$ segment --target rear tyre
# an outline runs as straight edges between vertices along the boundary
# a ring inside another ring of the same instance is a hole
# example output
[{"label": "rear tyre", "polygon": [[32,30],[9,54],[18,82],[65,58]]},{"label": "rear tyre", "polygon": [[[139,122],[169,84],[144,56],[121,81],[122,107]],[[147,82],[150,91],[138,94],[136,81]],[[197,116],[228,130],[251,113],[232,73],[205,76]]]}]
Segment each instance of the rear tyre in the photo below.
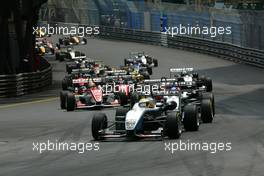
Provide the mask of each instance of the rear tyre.
[{"label": "rear tyre", "polygon": [[75,97],[72,93],[68,93],[66,96],[66,110],[69,111],[74,111],[75,109],[76,102],[75,101]]},{"label": "rear tyre", "polygon": [[97,113],[99,114],[95,114],[92,120],[92,135],[95,140],[99,140],[100,138],[100,131],[107,128],[107,116],[103,113]]},{"label": "rear tyre", "polygon": [[87,43],[87,39],[85,38],[83,38],[84,45],[88,44]]},{"label": "rear tyre", "polygon": [[60,38],[59,40],[59,44],[62,45],[63,45],[63,39]]},{"label": "rear tyre", "polygon": [[143,72],[142,74],[145,80],[146,79],[150,79],[150,76],[148,72]]},{"label": "rear tyre", "polygon": [[128,63],[127,59],[124,59],[124,66],[127,66],[129,62]]},{"label": "rear tyre", "polygon": [[207,92],[211,92],[213,89],[212,82],[211,78],[206,78],[205,80],[206,90]]},{"label": "rear tyre", "polygon": [[153,71],[151,67],[148,67],[147,70],[149,75],[152,75],[153,73]]},{"label": "rear tyre", "polygon": [[60,105],[61,109],[66,109],[66,100],[67,92],[65,91],[61,91],[60,94]]},{"label": "rear tyre", "polygon": [[212,123],[213,119],[213,111],[212,104],[211,100],[207,99],[203,99],[205,100],[202,100],[201,105],[201,118],[204,124],[205,123]]},{"label": "rear tyre", "polygon": [[58,53],[55,54],[55,59],[58,60],[60,60],[60,54]]},{"label": "rear tyre", "polygon": [[139,97],[138,94],[134,93],[131,93],[130,98],[130,107],[133,108],[134,104],[138,102],[139,101]]},{"label": "rear tyre", "polygon": [[154,67],[158,67],[158,60],[157,59],[153,59]]},{"label": "rear tyre", "polygon": [[66,83],[68,83],[66,78],[65,77],[62,81],[62,90],[67,90],[68,86],[68,84]]},{"label": "rear tyre", "polygon": [[184,111],[184,115],[183,124],[186,131],[198,131],[199,127],[198,113],[197,106],[192,104],[189,104],[185,106]]},{"label": "rear tyre", "polygon": [[211,100],[213,112],[213,116],[215,116],[215,103],[214,96],[212,92],[207,92],[209,93],[203,93],[202,95],[202,99],[207,99]]},{"label": "rear tyre", "polygon": [[53,56],[55,53],[55,49],[53,48],[50,49],[52,54]]},{"label": "rear tyre", "polygon": [[127,95],[123,92],[119,92],[119,95],[120,105],[123,106],[128,104],[128,99]]},{"label": "rear tyre", "polygon": [[175,114],[168,114],[165,127],[166,135],[171,139],[179,139],[181,135],[181,127],[179,117]]}]

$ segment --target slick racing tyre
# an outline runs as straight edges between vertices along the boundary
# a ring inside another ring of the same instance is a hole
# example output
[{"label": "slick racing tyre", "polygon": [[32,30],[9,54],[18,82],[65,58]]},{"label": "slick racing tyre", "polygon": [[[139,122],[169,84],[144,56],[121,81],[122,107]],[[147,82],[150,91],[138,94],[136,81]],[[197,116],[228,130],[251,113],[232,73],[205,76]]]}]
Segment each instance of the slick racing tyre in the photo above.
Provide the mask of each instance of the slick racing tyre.
[{"label": "slick racing tyre", "polygon": [[172,114],[168,114],[165,124],[165,134],[171,139],[179,139],[181,135],[182,129],[181,131],[181,126],[179,118],[175,113],[170,113]]},{"label": "slick racing tyre", "polygon": [[60,60],[60,54],[58,53],[55,54],[55,59],[58,60]]},{"label": "slick racing tyre", "polygon": [[62,45],[63,45],[63,39],[59,38],[59,44]]},{"label": "slick racing tyre", "polygon": [[71,93],[68,93],[66,96],[66,110],[69,111],[74,111],[75,109],[76,104],[75,100],[75,96]]},{"label": "slick racing tyre", "polygon": [[67,90],[68,87],[66,78],[65,77],[62,81],[62,90]]},{"label": "slick racing tyre", "polygon": [[212,82],[211,78],[208,78],[208,76],[205,80],[206,90],[207,92],[211,92],[213,89]]},{"label": "slick racing tyre", "polygon": [[66,67],[66,72],[69,74],[71,74],[72,70],[72,67],[73,69],[76,64],[75,65],[71,64],[67,64]]},{"label": "slick racing tyre", "polygon": [[83,42],[85,46],[87,43],[87,39],[85,38],[83,38]]},{"label": "slick racing tyre", "polygon": [[71,83],[72,85],[72,81],[70,77],[69,76],[65,76],[65,78],[63,78],[62,83],[62,90],[68,90],[68,87],[72,86]]},{"label": "slick racing tyre", "polygon": [[134,104],[138,102],[139,101],[139,97],[137,93],[133,92],[132,92],[130,96],[130,108],[133,108]]},{"label": "slick racing tyre", "polygon": [[157,59],[153,59],[154,67],[158,67],[158,60]]},{"label": "slick racing tyre", "polygon": [[123,106],[128,104],[128,99],[127,95],[123,92],[119,92],[118,94],[120,102],[120,105]]},{"label": "slick racing tyre", "polygon": [[61,109],[66,109],[66,101],[67,91],[61,91],[60,94],[60,105]]},{"label": "slick racing tyre", "polygon": [[147,70],[148,74],[151,75],[153,74],[153,71],[151,67],[148,67]]},{"label": "slick racing tyre", "polygon": [[202,75],[200,79],[202,83],[200,83],[204,86],[206,86],[206,90],[207,92],[211,92],[213,89],[212,82],[211,78],[203,76]]},{"label": "slick racing tyre", "polygon": [[95,114],[92,120],[92,135],[95,140],[99,140],[100,139],[100,135],[99,131],[100,131],[107,128],[108,124],[107,123],[107,116],[103,113],[97,113],[99,114]]},{"label": "slick racing tyre", "polygon": [[203,93],[202,95],[202,99],[207,99],[211,100],[213,112],[213,116],[215,116],[215,105],[214,94],[211,92],[207,92],[209,93]]},{"label": "slick racing tyre", "polygon": [[148,72],[143,72],[142,74],[145,80],[146,79],[150,79],[150,76]]},{"label": "slick racing tyre", "polygon": [[201,118],[203,123],[212,123],[213,119],[213,112],[212,103],[210,99],[203,99],[201,103]]},{"label": "slick racing tyre", "polygon": [[184,113],[183,124],[186,131],[198,131],[199,127],[198,110],[196,105],[192,104],[187,104],[189,105],[186,105],[184,109]]},{"label": "slick racing tyre", "polygon": [[124,66],[127,66],[129,63],[130,62],[126,59],[124,59]]}]

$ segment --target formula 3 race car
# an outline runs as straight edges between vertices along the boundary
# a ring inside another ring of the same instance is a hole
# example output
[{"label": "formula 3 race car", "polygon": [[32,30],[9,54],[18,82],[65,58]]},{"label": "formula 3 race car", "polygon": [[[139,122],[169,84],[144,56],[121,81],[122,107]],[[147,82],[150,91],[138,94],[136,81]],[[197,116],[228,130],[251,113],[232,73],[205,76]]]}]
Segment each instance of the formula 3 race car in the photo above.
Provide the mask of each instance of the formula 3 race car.
[{"label": "formula 3 race car", "polygon": [[36,49],[36,53],[40,54],[38,55],[43,55],[47,54],[52,55],[55,53],[56,49],[51,41],[46,38],[36,38],[35,49]]},{"label": "formula 3 race car", "polygon": [[198,107],[193,103],[188,104],[184,106],[182,105],[181,96],[181,92],[168,92],[161,94],[160,93],[152,97],[145,98],[141,99],[137,104],[136,102],[131,110],[122,107],[117,109],[115,118],[114,122],[109,121],[107,117],[104,113],[99,113],[94,115],[92,122],[92,135],[95,140],[101,140],[115,138],[120,138],[135,139],[146,138],[167,137],[171,139],[179,139],[184,128],[185,131],[198,131],[200,122],[199,118]]},{"label": "formula 3 race car", "polygon": [[60,38],[59,39],[59,44],[62,45],[66,45],[64,46],[70,45],[74,45],[83,44],[83,45],[87,44],[87,39],[83,37],[75,36],[66,36],[68,37]]},{"label": "formula 3 race car", "polygon": [[61,109],[65,109],[68,111],[73,111],[76,109],[98,109],[110,107],[120,106],[122,103],[120,99],[117,94],[106,95],[102,92],[101,88],[96,86],[88,88],[85,86],[78,87],[80,88],[75,87],[74,91],[61,91],[60,96],[60,103]]},{"label": "formula 3 race car", "polygon": [[129,52],[129,57],[124,59],[124,66],[131,66],[136,65],[138,67],[145,67],[150,75],[152,75],[152,68],[158,66],[158,60],[151,57],[152,56],[147,55],[143,52],[131,52],[130,54]]},{"label": "formula 3 race car", "polygon": [[83,53],[79,51],[75,51],[73,47],[69,46],[65,47],[58,47],[58,49],[55,54],[56,61],[57,60],[62,61],[66,60],[70,61],[71,60],[83,59],[86,58],[86,55]]},{"label": "formula 3 race car", "polygon": [[196,85],[201,87],[204,86],[206,87],[206,91],[209,92],[211,92],[213,89],[212,79],[209,77],[205,77],[204,75],[200,76],[199,75],[196,71],[195,73],[193,68],[170,68],[170,78],[177,78],[179,80],[183,82],[195,82]]}]

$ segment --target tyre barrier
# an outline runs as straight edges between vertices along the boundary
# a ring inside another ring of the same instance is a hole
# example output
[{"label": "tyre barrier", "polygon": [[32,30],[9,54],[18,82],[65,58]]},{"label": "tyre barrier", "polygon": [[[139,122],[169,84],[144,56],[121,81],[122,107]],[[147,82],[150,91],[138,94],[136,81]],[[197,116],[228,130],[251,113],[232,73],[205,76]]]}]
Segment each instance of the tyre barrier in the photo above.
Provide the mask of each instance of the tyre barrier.
[{"label": "tyre barrier", "polygon": [[44,68],[39,71],[36,72],[22,73],[10,75],[0,75],[0,98],[14,97],[32,93],[37,92],[51,85],[52,83],[52,68],[50,64],[46,61],[45,60]]}]

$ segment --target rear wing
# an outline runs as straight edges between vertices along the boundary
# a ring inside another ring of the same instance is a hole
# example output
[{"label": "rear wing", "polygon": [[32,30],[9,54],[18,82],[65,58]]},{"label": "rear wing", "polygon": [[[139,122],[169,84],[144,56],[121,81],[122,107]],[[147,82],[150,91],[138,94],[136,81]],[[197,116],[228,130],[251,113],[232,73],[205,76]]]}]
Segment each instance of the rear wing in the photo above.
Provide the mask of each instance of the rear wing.
[{"label": "rear wing", "polygon": [[72,82],[73,84],[88,83],[90,82],[88,81],[93,81],[95,83],[100,83],[104,80],[101,78],[79,78],[77,79],[73,79]]},{"label": "rear wing", "polygon": [[188,68],[170,68],[170,73],[180,73],[184,71],[189,72],[195,71],[194,70],[194,69],[190,67]]},{"label": "rear wing", "polygon": [[74,84],[87,83],[89,82],[89,79],[87,78],[79,78],[77,79],[73,79],[72,82]]},{"label": "rear wing", "polygon": [[84,68],[80,69],[72,69],[72,73],[74,74],[79,73],[87,73],[91,70],[88,68]]},{"label": "rear wing", "polygon": [[132,79],[132,75],[115,75],[113,76],[107,76],[103,79],[105,79],[105,82],[115,82],[119,80],[120,78],[124,80],[125,81],[133,80]]},{"label": "rear wing", "polygon": [[105,73],[110,74],[119,75],[123,75],[127,74],[127,71],[125,70],[112,70],[110,71],[105,71]]},{"label": "rear wing", "polygon": [[175,82],[178,80],[174,78],[164,78],[166,77],[159,79],[151,79],[143,80],[143,83],[148,84],[163,83],[171,82],[169,83],[174,82]]},{"label": "rear wing", "polygon": [[71,59],[73,60],[84,59],[88,56],[76,56]]},{"label": "rear wing", "polygon": [[190,67],[188,68],[170,68],[170,78],[174,77],[174,76],[183,72],[193,72],[194,70],[194,69]]},{"label": "rear wing", "polygon": [[196,82],[192,81],[183,81],[176,78],[166,78],[164,77],[160,79],[154,79],[144,80],[143,79],[142,84],[149,85],[154,85],[154,84],[158,85],[171,86],[175,86],[183,88],[188,87],[195,87],[197,86]]},{"label": "rear wing", "polygon": [[144,51],[140,51],[142,52],[130,52],[129,55],[130,56],[140,55],[139,54],[145,55]]}]

